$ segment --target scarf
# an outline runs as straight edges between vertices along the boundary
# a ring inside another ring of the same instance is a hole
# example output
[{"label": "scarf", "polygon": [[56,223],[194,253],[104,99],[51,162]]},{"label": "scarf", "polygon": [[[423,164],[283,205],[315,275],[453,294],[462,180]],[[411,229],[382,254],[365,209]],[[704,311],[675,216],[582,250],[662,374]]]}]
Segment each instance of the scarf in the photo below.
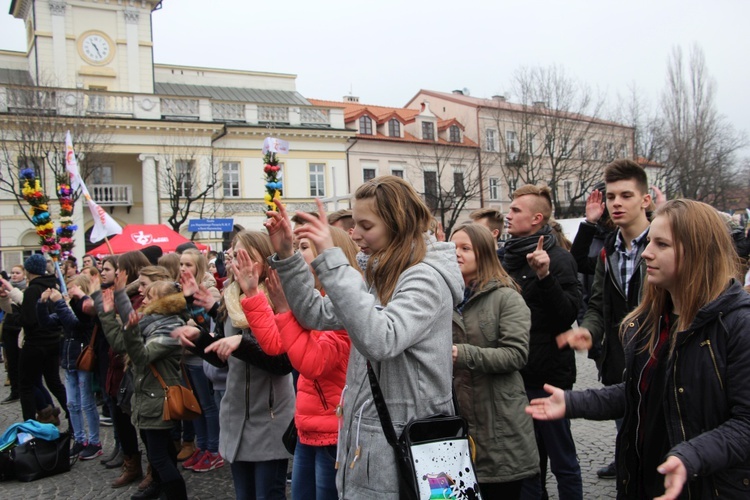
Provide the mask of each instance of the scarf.
[{"label": "scarf", "polygon": [[520,268],[527,264],[527,255],[536,250],[540,236],[544,236],[544,240],[543,249],[548,252],[556,245],[556,240],[549,225],[544,225],[538,232],[533,235],[515,238],[512,238],[505,243],[505,252],[503,264],[506,269],[515,270]]},{"label": "scarf", "polygon": [[25,278],[20,281],[16,282],[17,281],[10,281],[11,285],[20,290],[23,291],[27,288],[27,282]]}]

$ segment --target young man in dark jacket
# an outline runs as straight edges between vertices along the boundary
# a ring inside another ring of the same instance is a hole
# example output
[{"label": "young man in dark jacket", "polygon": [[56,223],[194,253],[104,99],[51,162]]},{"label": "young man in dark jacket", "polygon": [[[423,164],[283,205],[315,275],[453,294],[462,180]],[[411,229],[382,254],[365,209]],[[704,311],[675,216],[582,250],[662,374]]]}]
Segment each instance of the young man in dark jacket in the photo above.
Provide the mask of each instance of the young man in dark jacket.
[{"label": "young man in dark jacket", "polygon": [[[581,300],[576,266],[573,257],[556,243],[556,239],[547,223],[552,213],[550,188],[529,185],[519,188],[515,193],[507,216],[508,228],[511,239],[506,242],[503,265],[519,286],[531,314],[530,344],[528,362],[521,372],[529,399],[545,396],[544,383],[560,384],[571,389],[576,378],[575,357],[573,350],[560,350],[557,346],[556,337],[570,328],[577,316]],[[560,499],[582,499],[582,480],[574,442],[568,419],[550,422],[535,422],[535,430],[540,458],[541,476],[525,481],[522,498],[541,498],[546,475],[547,457],[549,456],[552,472],[556,475]]]},{"label": "young man in dark jacket", "polygon": [[54,275],[46,275],[46,259],[40,254],[32,254],[24,263],[28,285],[21,305],[22,325],[24,332],[24,343],[21,350],[19,368],[19,387],[23,419],[34,419],[36,415],[36,407],[34,397],[34,387],[41,374],[49,390],[54,395],[67,418],[68,414],[65,388],[60,379],[60,342],[62,338],[62,328],[44,328],[39,323],[36,312],[36,304],[45,290],[58,287]]},{"label": "young man in dark jacket", "polygon": [[[649,220],[645,212],[651,203],[645,170],[633,161],[624,159],[612,162],[605,168],[606,206],[618,230],[606,237],[604,248],[596,260],[594,281],[588,307],[579,328],[571,330],[560,338],[560,344],[565,347],[569,346],[579,350],[587,350],[596,361],[603,385],[613,385],[622,382],[625,365],[624,354],[619,332],[621,319],[636,307],[640,301],[646,266],[640,256],[647,244]],[[600,193],[594,191],[587,201],[586,212],[586,221],[581,223],[574,247],[587,247],[596,233],[596,224],[604,211]],[[596,473],[603,478],[614,478],[616,471],[613,462]],[[578,258],[579,270],[589,265],[586,258]],[[616,422],[618,430],[622,422],[619,418]]]}]

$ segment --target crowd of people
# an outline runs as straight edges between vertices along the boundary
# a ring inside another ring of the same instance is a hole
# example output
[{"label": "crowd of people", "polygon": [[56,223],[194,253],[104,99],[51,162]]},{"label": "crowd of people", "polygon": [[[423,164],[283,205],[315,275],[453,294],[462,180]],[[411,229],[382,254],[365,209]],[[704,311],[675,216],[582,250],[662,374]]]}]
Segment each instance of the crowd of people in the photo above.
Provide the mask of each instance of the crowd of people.
[{"label": "crowd of people", "polygon": [[[599,471],[600,477],[617,477],[618,498],[746,498],[750,490],[750,393],[743,379],[750,374],[750,294],[743,288],[741,264],[748,258],[748,239],[710,206],[690,200],[652,200],[644,169],[630,160],[617,160],[606,167],[604,181],[586,202],[586,216],[573,243],[566,240],[553,218],[550,189],[529,185],[517,189],[507,214],[483,208],[444,236],[414,187],[396,176],[383,176],[367,181],[355,192],[352,210],[299,212],[290,217],[280,200],[262,228],[237,232],[227,252],[202,254],[190,243],[165,256],[157,246],[99,260],[86,254],[80,269],[73,257],[60,265],[59,276],[42,254],[33,254],[0,281],[0,307],[5,313],[2,335],[11,393],[3,404],[20,402],[24,418],[69,427],[74,439],[70,454],[86,461],[108,453],[103,466],[120,471],[110,486],[118,488],[138,482],[137,498],[187,499],[183,471],[208,472],[229,464],[237,499],[284,499],[290,458],[292,499],[362,499],[399,498],[399,483],[394,450],[387,440],[372,395],[367,369],[375,372],[398,435],[411,420],[438,414],[464,416],[475,446],[475,470],[482,498],[547,499],[547,466],[556,477],[559,499],[582,499],[585,495],[570,418],[616,421],[616,457]],[[202,410],[195,420],[171,420],[164,415],[164,384],[191,387]],[[575,350],[584,350],[596,362],[604,388],[575,391]],[[102,450],[99,425],[112,423],[116,442],[111,450]],[[78,365],[79,354],[88,346],[97,353],[92,372]]]}]

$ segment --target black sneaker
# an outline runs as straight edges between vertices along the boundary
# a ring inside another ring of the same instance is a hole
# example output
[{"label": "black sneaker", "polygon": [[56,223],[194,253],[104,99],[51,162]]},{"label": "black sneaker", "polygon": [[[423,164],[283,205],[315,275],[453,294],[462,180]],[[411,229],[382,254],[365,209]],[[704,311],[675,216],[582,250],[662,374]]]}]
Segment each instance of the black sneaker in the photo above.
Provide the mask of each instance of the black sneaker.
[{"label": "black sneaker", "polygon": [[10,394],[10,395],[1,401],[0,404],[9,404],[19,400],[19,396],[16,394]]},{"label": "black sneaker", "polygon": [[79,459],[84,460],[90,460],[102,455],[103,453],[101,444],[88,444],[79,455]]},{"label": "black sneaker", "polygon": [[87,446],[83,443],[75,441],[70,451],[70,457],[74,457],[79,455],[86,447]]},{"label": "black sneaker", "polygon": [[614,460],[608,466],[601,468],[597,471],[597,477],[605,479],[612,479],[616,478],[616,470]]}]

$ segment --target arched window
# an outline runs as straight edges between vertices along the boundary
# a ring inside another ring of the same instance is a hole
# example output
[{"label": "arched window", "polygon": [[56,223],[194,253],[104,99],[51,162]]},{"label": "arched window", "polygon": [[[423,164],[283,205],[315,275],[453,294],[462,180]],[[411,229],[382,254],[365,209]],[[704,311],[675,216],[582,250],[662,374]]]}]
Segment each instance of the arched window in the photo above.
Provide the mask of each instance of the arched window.
[{"label": "arched window", "polygon": [[449,130],[449,141],[455,143],[460,143],[461,141],[460,128],[456,125],[452,125]]},{"label": "arched window", "polygon": [[372,119],[368,116],[362,116],[359,120],[359,133],[361,134],[372,135],[373,132],[372,127]]},{"label": "arched window", "polygon": [[397,119],[393,118],[389,121],[389,136],[392,137],[400,137],[400,123]]}]

